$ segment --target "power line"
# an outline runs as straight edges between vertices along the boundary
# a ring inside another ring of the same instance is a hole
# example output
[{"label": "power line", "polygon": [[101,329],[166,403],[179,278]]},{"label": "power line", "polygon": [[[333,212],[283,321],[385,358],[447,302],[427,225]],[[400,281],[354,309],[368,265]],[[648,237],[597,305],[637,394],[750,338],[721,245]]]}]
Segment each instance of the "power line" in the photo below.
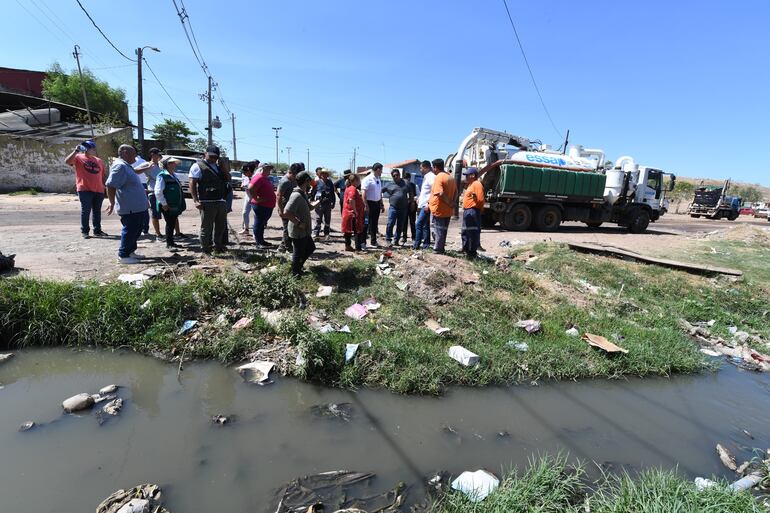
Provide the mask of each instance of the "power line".
[{"label": "power line", "polygon": [[502,0],[519,47],[531,79],[533,85],[539,98],[541,104],[553,128],[561,139],[563,136],[559,129],[557,128],[545,103],[532,71],[516,28],[506,0]]},{"label": "power line", "polygon": [[199,133],[202,132],[192,121],[178,105],[173,98],[168,92],[153,70],[150,66],[147,60],[143,58],[144,63],[151,73],[155,78],[157,82],[174,105],[180,112],[186,120],[190,123],[192,127],[199,131]]},{"label": "power line", "polygon": [[[184,8],[180,9],[176,1],[176,0],[172,0],[173,3],[189,44],[197,61],[207,78],[209,77],[210,73],[206,64],[202,57],[198,53],[193,43],[187,28],[186,19],[189,24],[189,16]],[[192,30],[191,24],[189,29]]]},{"label": "power line", "polygon": [[127,60],[131,62],[136,62],[136,60],[132,59],[125,55],[122,51],[117,48],[96,23],[88,12],[83,6],[80,0],[76,0],[81,9],[87,16],[94,26],[109,44],[123,57]]}]

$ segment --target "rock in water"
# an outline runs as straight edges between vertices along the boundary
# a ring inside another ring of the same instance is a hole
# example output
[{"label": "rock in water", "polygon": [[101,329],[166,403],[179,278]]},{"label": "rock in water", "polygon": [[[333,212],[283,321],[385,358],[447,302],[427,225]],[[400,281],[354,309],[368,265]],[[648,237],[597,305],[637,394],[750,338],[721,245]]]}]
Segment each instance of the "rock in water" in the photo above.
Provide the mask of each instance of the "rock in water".
[{"label": "rock in water", "polygon": [[122,398],[117,398],[104,405],[102,411],[107,414],[114,416],[118,415],[122,408],[123,400]]},{"label": "rock in water", "polygon": [[116,513],[150,513],[150,504],[149,500],[145,499],[132,499],[120,508]]},{"label": "rock in water", "polygon": [[157,485],[149,484],[143,484],[127,490],[119,489],[102,502],[96,509],[96,513],[170,513],[162,506],[161,499],[161,489]]},{"label": "rock in water", "polygon": [[2,363],[12,358],[15,355],[12,353],[0,353],[0,363]]},{"label": "rock in water", "polygon": [[63,401],[62,406],[65,412],[70,413],[91,408],[95,402],[93,397],[85,392],[71,397]]},{"label": "rock in water", "polygon": [[118,390],[119,386],[115,384],[110,384],[100,389],[99,392],[100,395],[105,395],[114,393]]},{"label": "rock in water", "polygon": [[728,452],[721,444],[717,444],[716,450],[722,463],[729,469],[733,471],[736,471],[738,467],[735,459],[733,455]]}]

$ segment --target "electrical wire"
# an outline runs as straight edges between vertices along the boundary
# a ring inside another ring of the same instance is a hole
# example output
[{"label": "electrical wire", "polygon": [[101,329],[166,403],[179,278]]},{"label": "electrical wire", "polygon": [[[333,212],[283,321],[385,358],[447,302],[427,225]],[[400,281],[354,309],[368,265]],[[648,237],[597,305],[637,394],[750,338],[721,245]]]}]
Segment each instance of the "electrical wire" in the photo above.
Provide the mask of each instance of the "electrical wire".
[{"label": "electrical wire", "polygon": [[562,139],[563,135],[557,127],[545,103],[537,83],[525,52],[512,17],[506,0],[502,0],[517,42],[530,76],[533,85],[542,106],[553,128]]},{"label": "electrical wire", "polygon": [[155,78],[158,84],[174,105],[180,112],[183,116],[190,124],[194,128],[200,133],[204,132],[201,131],[178,105],[173,98],[168,92],[154,71],[150,66],[146,58],[143,58],[143,61],[148,69]]},{"label": "electrical wire", "polygon": [[117,48],[102,30],[96,23],[88,12],[84,7],[80,1],[81,0],[76,0],[77,3],[95,27],[104,38],[119,54],[127,60],[131,62],[137,62],[136,59],[132,59],[125,55],[122,51]]}]

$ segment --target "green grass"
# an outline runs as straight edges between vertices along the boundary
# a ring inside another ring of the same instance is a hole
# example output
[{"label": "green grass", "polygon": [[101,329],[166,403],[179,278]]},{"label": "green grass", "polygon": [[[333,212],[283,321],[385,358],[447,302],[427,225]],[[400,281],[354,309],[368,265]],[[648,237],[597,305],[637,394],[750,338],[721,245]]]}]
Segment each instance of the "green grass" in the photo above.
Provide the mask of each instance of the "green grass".
[{"label": "green grass", "polygon": [[721,480],[717,486],[701,491],[696,490],[694,483],[671,471],[647,470],[634,477],[627,474],[616,476],[606,476],[597,483],[588,484],[583,468],[568,465],[565,457],[545,456],[532,461],[524,473],[513,471],[504,476],[498,489],[481,502],[475,503],[467,499],[462,493],[451,491],[432,505],[429,513],[525,513],[533,512],[550,513],[581,513],[587,511],[595,513],[743,513],[766,512],[770,510],[748,492],[734,493],[726,488],[727,483]]},{"label": "green grass", "polygon": [[8,193],[6,193],[10,196],[34,195],[36,195],[43,191],[33,188],[29,188],[27,189],[26,189],[15,191]]},{"label": "green grass", "polygon": [[[557,244],[539,244],[529,250],[539,257],[527,264],[513,260],[509,269],[501,270],[481,260],[469,265],[481,277],[477,285],[463,285],[457,299],[442,305],[431,305],[396,287],[397,280],[376,274],[376,259],[332,260],[313,267],[299,283],[289,276],[284,264],[279,271],[246,275],[234,272],[211,276],[194,274],[182,282],[151,280],[142,290],[120,284],[42,282],[20,277],[0,280],[0,345],[128,346],[140,352],[180,350],[184,342],[176,333],[184,319],[199,319],[201,337],[187,352],[194,357],[234,361],[264,344],[265,339],[282,336],[298,348],[306,363],[290,372],[306,379],[336,387],[382,387],[401,393],[440,394],[450,385],[482,386],[550,379],[667,375],[701,372],[711,366],[677,324],[680,317],[692,321],[716,320],[713,333],[727,337],[727,327],[731,325],[768,337],[766,296],[756,292],[768,288],[763,276],[752,273],[739,280],[691,275],[680,271],[573,252]],[[258,318],[258,310],[296,307],[300,289],[308,296],[308,309],[296,309],[277,331]],[[581,331],[603,336],[628,350],[628,354],[608,354],[564,332],[574,325]],[[340,325],[349,324],[352,334],[336,333],[322,334],[309,326],[308,314],[321,312]],[[359,322],[345,317],[344,311],[349,305],[373,296],[384,306]],[[447,356],[448,347],[459,344],[481,356],[479,365],[466,369]],[[515,326],[517,321],[531,318],[542,321],[542,332],[530,335]],[[235,334],[228,327],[243,315],[256,316],[253,326]],[[370,340],[371,346],[361,345],[353,362],[344,362],[345,344]],[[430,318],[451,329],[449,337],[439,337],[423,325]],[[439,290],[453,279],[448,268],[426,284]],[[329,298],[314,297],[319,284],[336,286]],[[526,342],[530,349],[522,353],[509,346],[511,342]],[[749,251],[746,261],[759,262],[762,256]],[[585,290],[585,283],[600,288],[596,294]],[[228,320],[220,327],[215,321],[223,313]],[[151,308],[139,308],[149,298]],[[410,265],[420,265],[420,260],[410,260]]]}]

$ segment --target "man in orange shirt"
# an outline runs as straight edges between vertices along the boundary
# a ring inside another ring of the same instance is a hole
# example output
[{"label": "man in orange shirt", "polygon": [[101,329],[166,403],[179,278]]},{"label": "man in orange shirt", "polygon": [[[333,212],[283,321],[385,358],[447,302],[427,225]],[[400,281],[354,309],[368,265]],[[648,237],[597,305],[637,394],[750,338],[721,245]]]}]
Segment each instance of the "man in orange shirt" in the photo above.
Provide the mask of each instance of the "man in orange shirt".
[{"label": "man in orange shirt", "polygon": [[86,140],[75,148],[65,159],[66,164],[73,167],[75,171],[77,193],[81,204],[81,231],[83,238],[90,238],[89,216],[91,217],[95,236],[104,236],[108,235],[101,230],[101,209],[105,194],[105,183],[107,175],[105,166],[102,160],[96,156],[96,145],[93,140]]},{"label": "man in orange shirt", "polygon": [[481,215],[484,208],[484,190],[482,185],[478,179],[478,170],[472,166],[463,170],[463,174],[466,178],[466,182],[467,186],[463,195],[463,221],[461,230],[462,248],[463,252],[470,258],[476,258],[480,243]]},{"label": "man in orange shirt", "polygon": [[432,161],[433,172],[436,176],[431,189],[431,196],[429,200],[429,208],[432,216],[434,237],[434,252],[442,255],[445,251],[445,244],[450,220],[455,207],[457,195],[457,188],[454,178],[444,170],[445,164],[443,159],[436,159]]}]

